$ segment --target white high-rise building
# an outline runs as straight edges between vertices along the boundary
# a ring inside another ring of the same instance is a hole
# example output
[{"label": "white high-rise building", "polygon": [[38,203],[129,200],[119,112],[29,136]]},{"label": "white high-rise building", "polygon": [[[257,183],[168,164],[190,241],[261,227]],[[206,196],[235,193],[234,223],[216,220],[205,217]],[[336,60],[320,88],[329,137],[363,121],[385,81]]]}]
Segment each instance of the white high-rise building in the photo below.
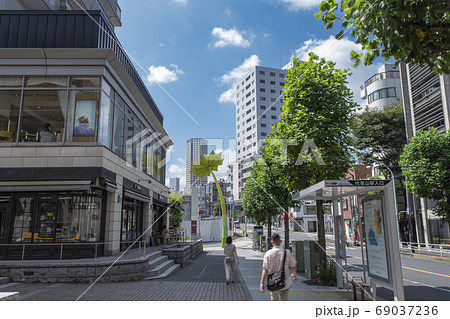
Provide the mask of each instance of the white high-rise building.
[{"label": "white high-rise building", "polygon": [[366,106],[370,108],[380,107],[382,108],[386,106],[397,102],[402,99],[402,94],[400,76],[399,68],[393,64],[384,64],[378,69],[378,73],[374,74],[361,85],[360,92],[361,99],[365,99]]},{"label": "white high-rise building", "polygon": [[283,102],[281,94],[285,84],[285,79],[288,67],[280,69],[257,66],[250,71],[239,81],[235,85],[236,113],[236,135],[237,159],[239,174],[239,200],[242,199],[242,194],[246,179],[249,177],[251,168],[255,159],[259,156],[258,151],[259,147],[263,145],[265,139],[273,130],[272,126],[278,122],[278,118],[282,111]]},{"label": "white high-rise building", "polygon": [[200,155],[208,155],[208,144],[207,140],[199,138],[193,138],[186,141],[186,187],[185,189],[189,191],[192,185],[195,183],[195,186],[206,185],[207,183],[207,176],[203,176],[200,180],[196,182],[197,178],[194,174],[190,173],[193,169],[193,163],[200,162]]}]

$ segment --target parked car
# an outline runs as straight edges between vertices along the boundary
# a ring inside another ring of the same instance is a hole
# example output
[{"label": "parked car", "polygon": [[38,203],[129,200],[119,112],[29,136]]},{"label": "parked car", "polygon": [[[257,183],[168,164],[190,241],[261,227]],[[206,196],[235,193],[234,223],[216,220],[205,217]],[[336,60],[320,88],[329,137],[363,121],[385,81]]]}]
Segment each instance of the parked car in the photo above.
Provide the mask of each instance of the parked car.
[{"label": "parked car", "polygon": [[239,221],[235,221],[234,223],[234,227],[237,229],[240,228],[240,224]]}]

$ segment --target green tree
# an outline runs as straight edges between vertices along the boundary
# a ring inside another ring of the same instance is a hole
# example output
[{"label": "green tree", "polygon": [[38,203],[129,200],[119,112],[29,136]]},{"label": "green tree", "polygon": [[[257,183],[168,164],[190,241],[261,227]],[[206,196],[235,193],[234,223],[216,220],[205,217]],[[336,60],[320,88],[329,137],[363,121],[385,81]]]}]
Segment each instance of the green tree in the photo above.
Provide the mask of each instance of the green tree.
[{"label": "green tree", "polygon": [[337,21],[341,22],[342,29],[335,37],[341,39],[347,27],[351,29],[350,35],[356,37],[356,43],[361,44],[366,53],[351,52],[351,58],[358,64],[364,54],[364,64],[371,64],[376,57],[383,56],[385,60],[393,58],[398,62],[410,63],[429,66],[437,73],[450,73],[450,16],[449,12],[450,4],[449,0],[407,0],[403,1],[391,0],[325,0],[319,6],[320,12],[315,14],[316,18],[322,20],[327,30],[331,29]]},{"label": "green tree", "polygon": [[[292,200],[292,194],[285,186],[283,179],[282,172],[279,166],[271,163],[260,161],[256,161],[252,168],[250,176],[246,183],[244,188],[243,203],[244,210],[248,217],[254,218],[257,222],[267,222],[268,228],[268,236],[271,236],[271,228],[272,218],[279,214],[281,209],[287,209],[298,204]],[[288,226],[285,229],[285,243],[288,247],[289,241],[289,235]],[[259,150],[264,153],[264,146]],[[284,219],[288,221],[289,218]]]},{"label": "green tree", "polygon": [[[354,141],[358,156],[368,165],[374,164],[370,159],[374,159],[391,168],[400,187],[404,190],[404,178],[401,170],[399,166],[400,156],[406,143],[406,136],[404,116],[402,103],[398,102],[381,108],[367,108],[360,114],[356,115],[353,127]],[[385,176],[389,176],[391,174],[382,166],[378,166]]]},{"label": "green tree", "polygon": [[439,134],[435,128],[431,128],[427,131],[418,131],[416,134],[405,147],[401,156],[400,166],[401,164],[403,172],[407,177],[406,188],[417,196],[431,199],[437,201],[434,208],[435,214],[450,222],[450,130],[443,134]]},{"label": "green tree", "polygon": [[[294,61],[295,67],[289,70],[283,92],[284,107],[275,130],[265,142],[269,145],[267,154],[263,149],[263,158],[278,161],[286,187],[291,193],[296,192],[325,179],[337,179],[343,177],[352,163],[350,129],[353,115],[358,105],[352,101],[352,93],[346,85],[347,77],[351,74],[346,70],[336,69],[334,63],[310,54],[310,60],[301,64],[296,58]],[[316,200],[318,227],[318,241],[321,246],[325,247],[324,213],[322,200]],[[320,257],[322,261],[326,259],[326,254],[323,250]]]},{"label": "green tree", "polygon": [[170,208],[169,215],[169,226],[171,227],[175,227],[179,228],[184,219],[184,215],[182,211],[183,210],[182,195],[178,193],[171,193],[169,196],[169,202],[171,206]]},{"label": "green tree", "polygon": [[223,247],[225,243],[228,233],[227,212],[226,214],[225,202],[221,188],[219,183],[214,173],[223,162],[222,153],[215,154],[214,150],[207,156],[201,155],[199,162],[193,163],[194,168],[191,172],[201,179],[204,175],[208,176],[211,174],[215,182],[218,192],[221,205],[222,217],[222,241],[221,246]]}]

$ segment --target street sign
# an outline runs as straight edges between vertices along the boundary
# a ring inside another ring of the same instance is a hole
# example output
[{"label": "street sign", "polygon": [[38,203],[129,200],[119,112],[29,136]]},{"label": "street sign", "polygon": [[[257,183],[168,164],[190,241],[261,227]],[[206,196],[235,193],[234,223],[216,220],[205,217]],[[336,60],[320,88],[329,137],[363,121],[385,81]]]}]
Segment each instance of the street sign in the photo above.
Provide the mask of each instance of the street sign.
[{"label": "street sign", "polygon": [[357,186],[384,186],[388,184],[391,180],[389,179],[385,179],[387,180],[348,180],[352,185]]}]

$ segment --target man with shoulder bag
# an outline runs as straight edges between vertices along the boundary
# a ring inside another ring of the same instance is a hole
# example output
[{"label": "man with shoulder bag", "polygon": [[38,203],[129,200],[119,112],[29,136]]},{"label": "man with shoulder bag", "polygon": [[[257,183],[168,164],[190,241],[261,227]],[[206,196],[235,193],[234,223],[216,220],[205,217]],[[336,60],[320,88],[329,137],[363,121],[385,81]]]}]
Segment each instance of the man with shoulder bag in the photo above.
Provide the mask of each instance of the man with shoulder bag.
[{"label": "man with shoulder bag", "polygon": [[[260,289],[263,294],[266,289],[270,291],[271,299],[273,301],[289,301],[289,288],[293,279],[297,280],[296,265],[296,261],[288,249],[282,249],[280,236],[274,232],[271,237],[271,243],[274,247],[267,251],[264,256],[263,267],[260,284]],[[292,272],[293,275],[289,276],[289,268]],[[265,285],[266,276],[268,279],[267,285]]]}]

